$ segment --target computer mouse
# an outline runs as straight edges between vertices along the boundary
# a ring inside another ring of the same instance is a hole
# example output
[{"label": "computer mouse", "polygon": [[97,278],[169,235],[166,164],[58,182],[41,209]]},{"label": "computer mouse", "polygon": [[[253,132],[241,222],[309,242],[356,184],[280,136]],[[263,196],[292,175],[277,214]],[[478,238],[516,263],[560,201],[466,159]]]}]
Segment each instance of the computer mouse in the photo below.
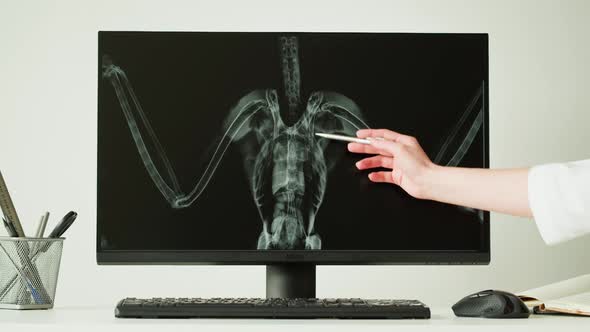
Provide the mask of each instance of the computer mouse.
[{"label": "computer mouse", "polygon": [[530,315],[530,311],[521,299],[517,296],[508,292],[497,290],[485,290],[465,297],[451,307],[456,316],[463,317],[505,318],[528,318]]}]

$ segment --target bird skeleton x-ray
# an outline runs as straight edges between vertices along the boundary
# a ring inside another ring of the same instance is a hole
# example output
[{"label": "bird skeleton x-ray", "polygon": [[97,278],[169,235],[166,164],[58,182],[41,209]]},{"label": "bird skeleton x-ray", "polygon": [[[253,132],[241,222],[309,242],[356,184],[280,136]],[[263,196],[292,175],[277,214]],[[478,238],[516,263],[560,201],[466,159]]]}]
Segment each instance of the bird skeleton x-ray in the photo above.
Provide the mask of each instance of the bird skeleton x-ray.
[{"label": "bird skeleton x-ray", "polygon": [[[223,124],[221,140],[216,145],[205,169],[192,189],[187,192],[182,189],[164,148],[158,139],[123,69],[116,65],[108,55],[104,55],[102,61],[103,77],[112,84],[141,159],[152,181],[173,209],[187,208],[197,201],[209,183],[230,145],[235,145],[240,149],[253,200],[262,222],[262,229],[257,242],[257,249],[321,249],[321,239],[314,227],[316,215],[322,203],[326,189],[327,174],[337,161],[337,156],[328,158],[325,153],[329,141],[315,136],[316,132],[352,135],[359,129],[368,127],[360,109],[352,100],[337,92],[321,91],[314,92],[307,96],[306,104],[302,104],[298,38],[293,36],[280,36],[279,43],[284,89],[284,96],[279,96],[275,88],[255,90],[242,97],[229,112]],[[444,142],[434,161],[440,164],[457,165],[468,151],[483,123],[483,87],[480,87],[455,127]],[[146,145],[144,138],[149,140],[151,151]],[[158,158],[159,170],[153,158]],[[138,120],[142,124],[143,133],[138,124]]]}]

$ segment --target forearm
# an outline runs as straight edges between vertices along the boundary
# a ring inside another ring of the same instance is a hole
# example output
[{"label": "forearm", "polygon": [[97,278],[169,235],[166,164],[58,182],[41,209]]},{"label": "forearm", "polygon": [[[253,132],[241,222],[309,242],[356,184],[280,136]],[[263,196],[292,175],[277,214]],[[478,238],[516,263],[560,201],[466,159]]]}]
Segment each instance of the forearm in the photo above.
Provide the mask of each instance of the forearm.
[{"label": "forearm", "polygon": [[433,166],[424,177],[424,195],[427,199],[484,210],[529,217],[533,216],[528,201],[528,169],[504,169],[500,170],[468,168]]}]

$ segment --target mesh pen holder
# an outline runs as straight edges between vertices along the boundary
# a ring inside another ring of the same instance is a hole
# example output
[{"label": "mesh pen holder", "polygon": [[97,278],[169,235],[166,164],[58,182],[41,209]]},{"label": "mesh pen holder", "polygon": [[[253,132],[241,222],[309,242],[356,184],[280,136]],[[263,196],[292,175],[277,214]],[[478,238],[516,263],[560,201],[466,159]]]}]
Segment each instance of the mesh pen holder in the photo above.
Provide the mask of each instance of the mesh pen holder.
[{"label": "mesh pen holder", "polygon": [[48,309],[53,307],[64,238],[30,238],[0,237],[0,309]]}]

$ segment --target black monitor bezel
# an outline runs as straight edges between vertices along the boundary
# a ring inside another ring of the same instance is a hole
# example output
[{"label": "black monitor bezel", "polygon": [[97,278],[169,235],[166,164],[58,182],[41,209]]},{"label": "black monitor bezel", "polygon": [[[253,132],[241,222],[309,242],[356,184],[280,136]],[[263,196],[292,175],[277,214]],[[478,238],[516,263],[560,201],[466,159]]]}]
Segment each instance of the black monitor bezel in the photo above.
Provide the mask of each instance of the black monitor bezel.
[{"label": "black monitor bezel", "polygon": [[[206,264],[215,265],[219,264],[230,265],[264,265],[276,263],[309,263],[321,265],[451,265],[489,265],[491,259],[490,246],[490,212],[483,212],[482,250],[423,250],[360,251],[336,250],[270,250],[266,251],[258,250],[225,251],[213,250],[209,251],[199,250],[192,251],[170,250],[103,250],[100,246],[100,216],[97,208],[96,232],[96,257],[98,265],[199,265]],[[387,33],[389,34],[412,35],[420,34],[427,35],[464,35],[483,37],[485,42],[486,82],[484,89],[484,121],[483,125],[484,145],[484,167],[489,168],[489,97],[489,37],[487,33]],[[105,33],[117,33],[123,31],[99,31],[98,34]],[[100,62],[101,57],[98,53],[98,72],[101,73]],[[101,88],[99,73],[97,90]],[[383,32],[361,32],[364,33],[385,33]],[[275,33],[290,33],[288,32],[271,32]],[[147,33],[153,31],[141,31]]]}]

